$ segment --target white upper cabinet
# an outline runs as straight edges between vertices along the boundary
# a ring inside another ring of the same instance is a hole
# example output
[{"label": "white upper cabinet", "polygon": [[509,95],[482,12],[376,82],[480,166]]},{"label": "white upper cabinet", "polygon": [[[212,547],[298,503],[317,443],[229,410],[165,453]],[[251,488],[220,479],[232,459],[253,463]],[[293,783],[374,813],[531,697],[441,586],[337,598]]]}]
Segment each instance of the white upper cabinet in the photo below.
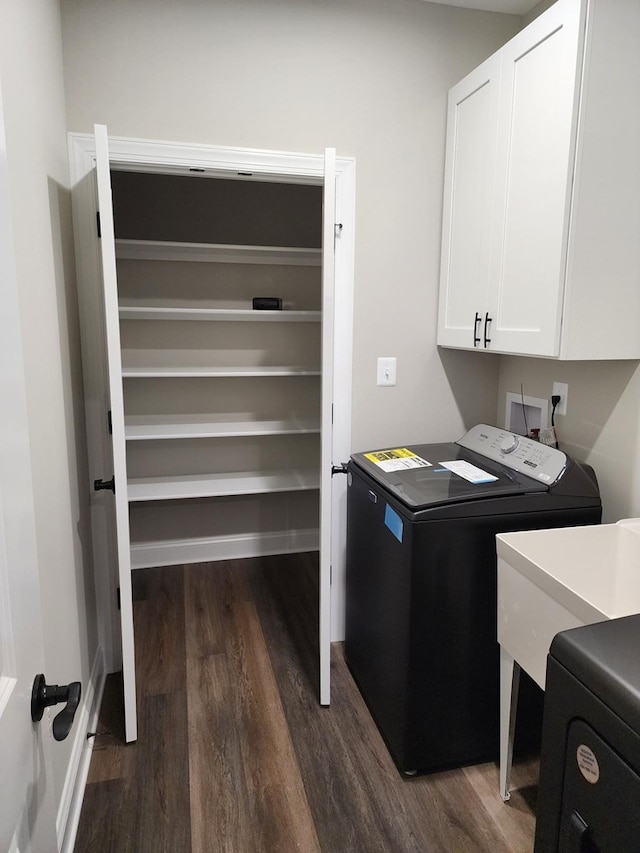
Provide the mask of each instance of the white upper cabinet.
[{"label": "white upper cabinet", "polygon": [[457,347],[467,347],[479,343],[484,326],[484,315],[477,313],[488,306],[490,281],[489,266],[492,224],[490,214],[495,176],[495,162],[501,57],[494,55],[471,73],[449,92],[447,140],[447,169],[445,177],[444,218],[447,227],[444,237],[442,259],[442,281],[446,288],[440,302],[439,343]]},{"label": "white upper cabinet", "polygon": [[567,359],[640,358],[640,240],[640,109],[637,102],[640,89],[640,4],[635,0],[560,0],[450,91],[449,104],[438,341],[442,346]]},{"label": "white upper cabinet", "polygon": [[562,313],[563,247],[566,243],[565,224],[570,206],[573,144],[572,129],[577,77],[579,17],[578,3],[570,1],[552,9],[550,14],[538,19],[506,45],[502,52],[501,89],[496,154],[497,163],[493,219],[496,238],[492,243],[491,279],[497,285],[489,301],[491,347],[501,351],[526,353],[534,355],[557,355]]}]

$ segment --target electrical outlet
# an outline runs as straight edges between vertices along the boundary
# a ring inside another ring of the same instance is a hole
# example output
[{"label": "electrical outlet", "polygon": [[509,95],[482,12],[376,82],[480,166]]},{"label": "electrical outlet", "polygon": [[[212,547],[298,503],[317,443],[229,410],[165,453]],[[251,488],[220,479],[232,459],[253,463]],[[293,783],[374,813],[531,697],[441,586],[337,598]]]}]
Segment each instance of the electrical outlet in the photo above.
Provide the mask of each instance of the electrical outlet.
[{"label": "electrical outlet", "polygon": [[377,386],[396,386],[397,359],[394,357],[379,357],[377,361]]},{"label": "electrical outlet", "polygon": [[560,401],[555,410],[555,414],[560,415],[567,415],[567,409],[568,385],[569,384],[557,382],[553,382],[552,396],[560,396]]}]

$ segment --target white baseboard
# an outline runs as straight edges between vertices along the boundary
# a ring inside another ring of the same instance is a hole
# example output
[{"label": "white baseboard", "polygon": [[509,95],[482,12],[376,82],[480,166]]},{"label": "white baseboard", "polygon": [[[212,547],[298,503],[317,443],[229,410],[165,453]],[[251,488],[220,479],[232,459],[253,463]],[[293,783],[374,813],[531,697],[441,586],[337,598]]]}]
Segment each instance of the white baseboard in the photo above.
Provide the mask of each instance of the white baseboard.
[{"label": "white baseboard", "polygon": [[163,541],[144,543],[131,543],[131,569],[148,568],[159,566],[235,559],[319,550],[319,534],[317,529],[308,529],[266,533],[253,533],[234,536]]},{"label": "white baseboard", "polygon": [[64,786],[56,820],[56,831],[60,853],[73,853],[88,772],[93,748],[94,738],[88,738],[88,733],[96,731],[106,676],[102,649],[98,646],[88,684],[83,685],[83,700],[72,729],[74,740]]}]

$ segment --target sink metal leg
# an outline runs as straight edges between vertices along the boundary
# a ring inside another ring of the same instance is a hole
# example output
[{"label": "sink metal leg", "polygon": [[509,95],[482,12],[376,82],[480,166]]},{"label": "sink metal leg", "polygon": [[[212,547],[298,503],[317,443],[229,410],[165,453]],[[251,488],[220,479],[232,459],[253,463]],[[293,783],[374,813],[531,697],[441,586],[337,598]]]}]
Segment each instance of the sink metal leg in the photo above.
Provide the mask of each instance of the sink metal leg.
[{"label": "sink metal leg", "polygon": [[510,787],[517,705],[520,675],[520,665],[500,646],[500,772],[499,776],[500,794],[505,802],[510,799]]}]

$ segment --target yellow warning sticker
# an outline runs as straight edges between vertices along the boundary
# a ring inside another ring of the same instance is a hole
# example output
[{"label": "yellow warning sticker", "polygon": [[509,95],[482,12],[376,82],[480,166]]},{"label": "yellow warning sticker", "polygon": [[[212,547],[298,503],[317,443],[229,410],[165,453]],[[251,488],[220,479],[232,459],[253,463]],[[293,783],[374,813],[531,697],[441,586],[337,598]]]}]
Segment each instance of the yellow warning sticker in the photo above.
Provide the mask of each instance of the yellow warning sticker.
[{"label": "yellow warning sticker", "polygon": [[390,472],[425,467],[430,467],[431,463],[419,456],[413,451],[407,448],[396,448],[370,452],[364,454],[365,458],[377,465],[385,472]]}]

